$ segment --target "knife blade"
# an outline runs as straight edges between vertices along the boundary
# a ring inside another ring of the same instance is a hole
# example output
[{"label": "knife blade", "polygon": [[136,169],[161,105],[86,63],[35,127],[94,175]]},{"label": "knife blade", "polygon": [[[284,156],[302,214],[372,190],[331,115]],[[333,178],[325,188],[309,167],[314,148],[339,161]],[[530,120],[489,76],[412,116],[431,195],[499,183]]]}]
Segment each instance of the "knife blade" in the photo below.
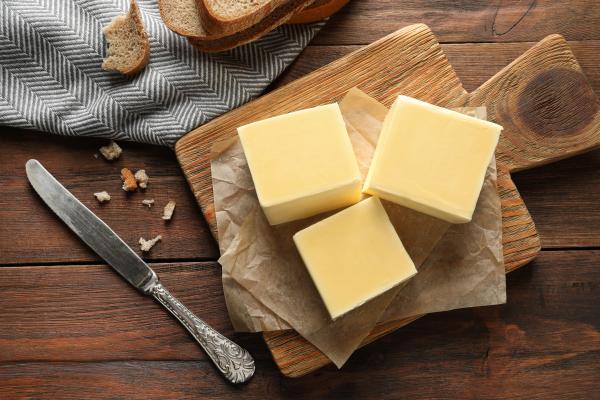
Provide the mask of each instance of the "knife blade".
[{"label": "knife blade", "polygon": [[247,351],[215,330],[191,312],[162,285],[157,275],[113,230],[75,197],[36,160],[32,159],[26,162],[26,174],[33,188],[42,199],[62,221],[129,283],[144,293],[151,296],[167,309],[188,331],[205,351],[220,372],[232,383],[244,383],[253,376],[255,369],[254,360]]},{"label": "knife blade", "polygon": [[132,285],[145,293],[149,293],[149,289],[158,281],[157,275],[109,226],[100,219],[76,198],[63,186],[36,160],[29,160],[26,164],[26,174],[31,184],[37,193],[62,221],[73,231],[90,247]]}]

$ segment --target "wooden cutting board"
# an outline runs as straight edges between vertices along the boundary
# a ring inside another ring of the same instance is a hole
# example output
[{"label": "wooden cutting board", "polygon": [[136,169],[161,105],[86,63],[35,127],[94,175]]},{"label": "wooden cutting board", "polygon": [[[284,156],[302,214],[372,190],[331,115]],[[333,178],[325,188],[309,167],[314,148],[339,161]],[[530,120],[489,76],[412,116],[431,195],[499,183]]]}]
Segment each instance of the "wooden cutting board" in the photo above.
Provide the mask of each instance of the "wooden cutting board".
[{"label": "wooden cutting board", "polygon": [[[532,260],[540,252],[540,240],[531,217],[510,176],[511,172],[527,169],[577,154],[600,146],[600,114],[597,98],[563,37],[556,35],[548,36],[472,93],[466,92],[432,32],[426,25],[418,24],[406,27],[342,58],[304,77],[224,115],[192,131],[179,140],[176,146],[177,157],[204,215],[214,234],[216,230],[211,181],[209,152],[213,142],[234,136],[238,126],[276,115],[340,100],[350,88],[357,87],[389,107],[398,94],[404,94],[446,107],[487,105],[489,119],[505,126],[497,149],[498,185],[502,205],[504,254],[506,271],[510,272]],[[264,337],[280,370],[287,376],[297,378],[330,363],[322,353],[292,330],[264,333]],[[419,318],[413,318],[378,325],[364,341],[364,345]]]}]

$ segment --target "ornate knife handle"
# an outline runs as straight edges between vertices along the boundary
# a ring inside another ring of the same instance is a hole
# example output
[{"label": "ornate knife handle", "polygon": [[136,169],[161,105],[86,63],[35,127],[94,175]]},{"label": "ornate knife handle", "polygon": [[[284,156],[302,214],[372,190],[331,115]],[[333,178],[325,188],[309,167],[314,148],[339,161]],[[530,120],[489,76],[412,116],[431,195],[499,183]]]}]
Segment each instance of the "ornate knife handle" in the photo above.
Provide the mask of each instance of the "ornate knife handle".
[{"label": "ornate knife handle", "polygon": [[177,320],[181,322],[203,349],[226,379],[233,383],[242,383],[247,381],[254,375],[255,368],[254,360],[248,351],[222,335],[196,316],[178,300],[159,282],[151,289],[150,294],[168,310]]}]

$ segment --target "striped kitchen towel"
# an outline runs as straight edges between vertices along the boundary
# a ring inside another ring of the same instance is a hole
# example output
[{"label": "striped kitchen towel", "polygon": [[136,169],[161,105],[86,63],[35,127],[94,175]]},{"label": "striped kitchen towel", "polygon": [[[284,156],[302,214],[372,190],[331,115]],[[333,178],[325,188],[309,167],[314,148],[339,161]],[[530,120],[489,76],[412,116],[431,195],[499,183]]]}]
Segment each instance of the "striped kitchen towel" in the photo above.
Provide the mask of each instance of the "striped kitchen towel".
[{"label": "striped kitchen towel", "polygon": [[101,137],[173,146],[179,137],[207,121],[256,97],[290,64],[318,31],[323,23],[282,26],[255,42],[221,53],[202,53],[191,46],[186,39],[170,31],[161,20],[156,0],[137,0],[150,40],[150,62],[142,72],[131,78],[100,69],[105,50],[102,28],[116,16],[127,12],[129,0],[0,0],[0,124],[64,135]]}]

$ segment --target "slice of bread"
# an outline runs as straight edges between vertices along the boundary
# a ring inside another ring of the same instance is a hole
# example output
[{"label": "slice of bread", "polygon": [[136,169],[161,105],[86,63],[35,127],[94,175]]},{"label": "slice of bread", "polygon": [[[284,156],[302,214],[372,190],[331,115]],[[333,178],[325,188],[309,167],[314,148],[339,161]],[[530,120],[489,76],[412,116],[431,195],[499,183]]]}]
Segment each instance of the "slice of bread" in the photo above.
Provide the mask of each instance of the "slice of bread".
[{"label": "slice of bread", "polygon": [[116,71],[126,75],[132,75],[138,72],[145,67],[149,60],[150,49],[148,36],[145,30],[139,9],[135,0],[131,0],[128,14],[115,17],[111,23],[102,29],[106,38],[108,46],[107,51],[107,55],[102,64],[102,69],[110,71]]},{"label": "slice of bread", "polygon": [[205,26],[208,31],[214,34],[232,34],[249,28],[262,20],[276,9],[291,1],[289,0],[196,0],[200,11],[200,15]]},{"label": "slice of bread", "polygon": [[288,22],[292,24],[299,24],[315,22],[329,17],[337,12],[347,4],[350,0],[316,0],[314,3],[294,15]]},{"label": "slice of bread", "polygon": [[262,36],[284,23],[296,13],[313,1],[299,0],[291,0],[276,9],[256,24],[240,32],[222,38],[210,40],[205,40],[189,39],[190,43],[200,50],[208,52],[216,52],[231,49],[254,40]]},{"label": "slice of bread", "polygon": [[167,27],[176,33],[180,35],[195,39],[204,40],[216,39],[227,35],[226,33],[218,34],[210,34],[206,28],[200,16],[201,12],[198,5],[198,0],[158,0],[160,14]]}]

